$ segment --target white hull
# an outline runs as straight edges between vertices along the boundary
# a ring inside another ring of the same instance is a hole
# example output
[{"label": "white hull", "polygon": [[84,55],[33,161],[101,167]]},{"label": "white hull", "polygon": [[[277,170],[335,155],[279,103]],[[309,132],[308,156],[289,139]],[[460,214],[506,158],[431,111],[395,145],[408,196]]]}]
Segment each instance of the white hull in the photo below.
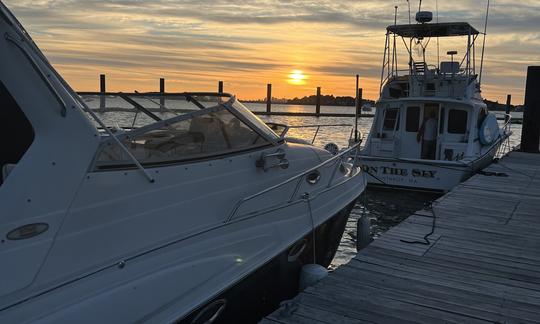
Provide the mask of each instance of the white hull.
[{"label": "white hull", "polygon": [[359,155],[357,162],[361,166],[367,177],[369,185],[399,188],[406,188],[418,190],[449,191],[454,187],[491,163],[502,141],[502,139],[493,145],[481,156],[475,160],[459,162],[455,162],[432,160],[420,160],[378,157],[373,156]]},{"label": "white hull", "polygon": [[[78,267],[82,270],[75,276],[57,277],[56,282],[32,287],[1,299],[0,323],[30,323],[38,320],[43,323],[74,322],[78,323],[151,321],[156,322],[168,322],[180,320],[236,284],[280,254],[313,230],[312,221],[306,200],[287,201],[296,184],[292,182],[280,188],[281,194],[272,191],[241,207],[229,222],[225,222],[232,210],[231,197],[236,196],[236,188],[213,188],[211,195],[198,197],[173,204],[173,196],[188,198],[192,186],[169,187],[167,196],[171,196],[170,206],[161,205],[161,214],[119,217],[124,211],[117,210],[115,220],[105,225],[100,218],[112,218],[110,214],[98,210],[114,210],[118,201],[129,203],[136,211],[138,205],[151,202],[150,192],[135,200],[127,186],[105,193],[94,202],[86,202],[82,209],[74,208],[74,213],[84,213],[89,222],[101,223],[100,227],[86,227],[76,236],[58,235],[57,244],[64,247],[64,252],[52,250],[48,259],[71,258],[71,267]],[[325,187],[331,170],[322,168],[323,179],[316,186],[302,184],[298,194],[309,192],[314,225],[323,224],[356,199],[367,183],[359,168],[353,169],[354,176],[335,180],[330,188]],[[159,245],[134,248],[140,241],[137,237],[164,234],[168,226],[175,235],[165,239]],[[229,173],[222,174],[223,185],[231,182],[225,178],[240,176],[229,164]],[[117,184],[123,187],[127,178],[141,179],[134,171],[127,176],[118,171],[118,176],[125,179]],[[133,247],[133,253],[120,255],[115,250],[127,244]],[[198,211],[217,208],[217,204],[224,206],[221,215]],[[46,263],[40,274],[52,271],[58,273],[60,269],[49,268]],[[99,175],[87,185],[100,184]],[[202,219],[202,215],[217,217],[214,221]],[[198,218],[201,224],[194,228],[192,220]],[[154,193],[165,201],[164,191]],[[200,182],[206,182],[203,176],[205,170],[201,170]],[[99,262],[99,267],[86,267]],[[252,158],[244,156],[252,166]],[[70,227],[69,219],[64,226]],[[191,216],[185,211],[193,211]],[[115,225],[119,221],[125,225]],[[78,250],[72,248],[76,243]]]},{"label": "white hull", "polygon": [[181,323],[192,323],[193,319],[203,313],[208,306],[220,301],[226,301],[226,307],[215,323],[256,323],[263,317],[278,308],[281,301],[290,299],[298,294],[301,269],[303,265],[313,262],[313,238],[315,238],[316,252],[316,262],[326,267],[330,264],[337,250],[351,210],[354,205],[354,201],[338,213],[321,225],[314,231],[310,232],[271,260],[260,267],[216,297],[211,301],[204,304],[181,321]]}]

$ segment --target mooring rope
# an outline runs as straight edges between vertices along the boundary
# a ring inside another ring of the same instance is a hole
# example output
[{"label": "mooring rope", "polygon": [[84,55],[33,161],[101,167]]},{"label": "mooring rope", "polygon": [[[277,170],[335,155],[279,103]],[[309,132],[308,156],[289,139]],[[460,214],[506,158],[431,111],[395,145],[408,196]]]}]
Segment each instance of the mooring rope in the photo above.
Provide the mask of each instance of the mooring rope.
[{"label": "mooring rope", "polygon": [[493,163],[497,164],[510,171],[515,172],[519,174],[523,175],[529,178],[529,179],[533,179],[535,177],[531,175],[530,175],[519,170],[514,169],[508,166],[501,162],[500,158],[495,158],[493,161]]},{"label": "mooring rope", "polygon": [[307,204],[308,212],[310,216],[312,228],[312,242],[313,248],[312,246],[313,254],[313,264],[316,264],[316,239],[315,226],[315,222],[313,217],[311,205],[310,200],[310,196],[308,192],[304,193],[303,198],[305,200]]},{"label": "mooring rope", "polygon": [[430,210],[433,216],[432,218],[432,222],[431,231],[423,237],[423,241],[413,241],[400,239],[401,242],[409,244],[416,244],[429,245],[432,243],[429,241],[429,237],[434,234],[435,229],[436,225],[436,216],[434,208],[434,204],[438,203],[435,201],[431,201],[428,206],[426,206],[425,210]]}]

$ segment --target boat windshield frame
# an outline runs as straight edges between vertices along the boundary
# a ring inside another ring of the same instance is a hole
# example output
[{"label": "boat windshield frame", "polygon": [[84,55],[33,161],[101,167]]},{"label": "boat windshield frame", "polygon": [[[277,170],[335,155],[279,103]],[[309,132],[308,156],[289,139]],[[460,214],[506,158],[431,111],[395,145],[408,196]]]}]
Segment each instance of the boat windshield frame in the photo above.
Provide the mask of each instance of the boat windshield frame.
[{"label": "boat windshield frame", "polygon": [[[251,112],[237,100],[236,96],[224,93],[208,93],[195,92],[191,93],[166,94],[168,96],[173,95],[177,97],[181,96],[185,97],[187,101],[193,102],[200,110],[196,110],[166,119],[158,119],[153,123],[128,131],[114,134],[115,139],[109,137],[105,137],[102,145],[111,142],[121,141],[127,139],[149,132],[153,130],[169,126],[175,123],[211,113],[227,110],[244,123],[251,129],[263,138],[274,145],[277,145],[282,138],[277,134],[261,120]],[[229,98],[228,100],[206,108],[195,99],[196,96],[212,96]],[[123,98],[133,96],[144,97],[145,94],[140,93],[132,94],[120,93],[119,96]],[[88,92],[79,94],[80,96],[102,94],[100,93],[93,93]],[[139,111],[141,107],[134,106]],[[155,92],[147,95],[156,95]],[[141,109],[143,113],[147,112]]]}]

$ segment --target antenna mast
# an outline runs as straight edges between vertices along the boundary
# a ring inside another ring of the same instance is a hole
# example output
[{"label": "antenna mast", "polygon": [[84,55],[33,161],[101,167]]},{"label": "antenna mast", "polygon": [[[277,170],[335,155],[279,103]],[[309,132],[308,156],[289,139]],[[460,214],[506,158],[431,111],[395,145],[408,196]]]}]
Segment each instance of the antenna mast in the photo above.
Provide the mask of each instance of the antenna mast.
[{"label": "antenna mast", "polygon": [[484,29],[484,33],[482,49],[481,58],[479,81],[479,84],[481,84],[482,80],[482,75],[484,58],[485,46],[487,31],[488,20],[489,14],[490,0],[488,0],[486,14],[485,24]]},{"label": "antenna mast", "polygon": [[408,16],[409,26],[411,23],[411,11],[410,0],[406,0],[408,4]]},{"label": "antenna mast", "polygon": [[[394,33],[393,41],[392,64],[392,75],[397,74],[397,60],[396,41],[396,34]],[[397,16],[398,6],[395,6],[395,11],[394,26],[398,25],[397,24]]]},{"label": "antenna mast", "polygon": [[419,11],[421,11],[422,1],[423,0],[420,0],[419,3]]},{"label": "antenna mast", "polygon": [[[440,52],[439,37],[437,37],[437,63],[438,61],[437,68],[441,67],[440,66]],[[438,0],[436,0],[436,22],[438,25],[439,21],[439,13],[438,4]]]}]

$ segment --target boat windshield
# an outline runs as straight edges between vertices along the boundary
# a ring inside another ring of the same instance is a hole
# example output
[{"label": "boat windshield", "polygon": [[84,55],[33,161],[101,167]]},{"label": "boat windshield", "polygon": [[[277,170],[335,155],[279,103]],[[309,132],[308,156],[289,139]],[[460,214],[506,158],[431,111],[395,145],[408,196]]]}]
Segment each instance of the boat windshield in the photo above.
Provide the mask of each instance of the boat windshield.
[{"label": "boat windshield", "polygon": [[[231,97],[230,95],[209,93],[191,93],[169,94],[164,95],[157,93],[112,93],[84,92],[79,94],[82,99],[85,103],[109,129],[114,132],[119,131],[128,131],[149,125],[162,120],[166,120],[180,115],[187,114],[214,106],[228,101]],[[99,124],[89,115],[88,116],[96,127],[105,133]]]},{"label": "boat windshield", "polygon": [[[101,98],[93,98],[83,95],[85,101],[98,117],[105,118],[105,114],[113,114],[105,120],[113,132],[114,136],[121,142],[124,148],[119,145],[116,140],[107,134],[103,134],[103,142],[94,163],[95,170],[134,166],[133,162],[126,150],[143,165],[152,165],[205,158],[253,149],[262,146],[274,144],[279,140],[279,136],[264,123],[233,97],[214,96],[216,97],[185,95],[167,99],[159,98],[155,100],[151,97],[139,96],[130,97],[122,94],[108,98],[114,107],[106,104],[104,108],[96,108]],[[128,120],[124,115],[129,113],[133,115]],[[164,106],[159,100],[166,101]]]}]

